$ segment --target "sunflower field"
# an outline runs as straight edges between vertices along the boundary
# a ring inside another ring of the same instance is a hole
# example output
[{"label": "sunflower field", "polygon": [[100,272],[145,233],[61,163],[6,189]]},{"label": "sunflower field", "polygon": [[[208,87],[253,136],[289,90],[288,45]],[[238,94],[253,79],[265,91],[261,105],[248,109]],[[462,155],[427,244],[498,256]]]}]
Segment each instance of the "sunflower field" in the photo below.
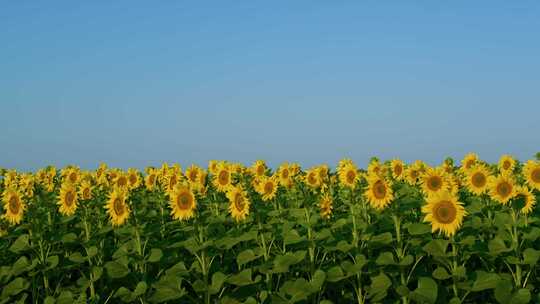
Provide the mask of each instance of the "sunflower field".
[{"label": "sunflower field", "polygon": [[538,159],[521,162],[506,154],[495,164],[487,163],[471,152],[458,164],[448,157],[441,165],[433,167],[421,161],[407,164],[397,159],[383,162],[374,157],[366,169],[360,169],[349,158],[340,161],[335,171],[324,165],[303,169],[296,163],[284,163],[274,170],[260,160],[249,166],[223,161],[210,161],[207,169],[193,165],[183,169],[178,164],[125,171],[102,164],[96,170],[87,171],[71,165],[59,170],[51,166],[32,172],[0,169],[1,212],[0,231],[0,303],[357,303],[540,303],[540,268],[536,267],[540,258],[540,210],[534,206],[540,195],[540,163]]}]

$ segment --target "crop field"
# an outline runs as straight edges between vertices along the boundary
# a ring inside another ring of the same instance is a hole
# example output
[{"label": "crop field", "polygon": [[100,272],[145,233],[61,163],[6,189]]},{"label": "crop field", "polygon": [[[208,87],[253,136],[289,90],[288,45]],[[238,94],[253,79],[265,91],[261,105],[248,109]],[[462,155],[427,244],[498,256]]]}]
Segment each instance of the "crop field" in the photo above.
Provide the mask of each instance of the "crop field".
[{"label": "crop field", "polygon": [[102,165],[90,172],[73,165],[60,169],[50,166],[34,172],[21,172],[11,169],[0,169],[1,212],[0,229],[0,303],[358,303],[540,303],[540,213],[534,205],[540,196],[540,160],[521,161],[504,154],[497,163],[487,163],[471,152],[458,162],[448,158],[436,167],[420,161],[407,164],[397,159],[386,161],[373,158],[364,170],[348,159],[341,160],[335,169],[325,165],[303,168],[293,162],[270,168],[262,161],[247,165],[222,161],[210,161],[207,168],[164,163],[161,167],[123,170]]}]

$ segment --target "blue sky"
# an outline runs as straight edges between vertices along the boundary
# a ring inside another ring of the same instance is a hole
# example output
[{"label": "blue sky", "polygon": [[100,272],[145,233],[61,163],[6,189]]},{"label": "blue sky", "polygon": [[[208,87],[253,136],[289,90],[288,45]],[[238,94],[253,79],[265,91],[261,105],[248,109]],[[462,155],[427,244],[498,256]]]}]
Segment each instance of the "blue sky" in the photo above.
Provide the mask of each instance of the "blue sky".
[{"label": "blue sky", "polygon": [[5,1],[0,4],[0,109],[2,125],[0,136],[1,166],[30,171],[52,163],[58,166],[77,164],[84,168],[95,168],[100,161],[122,168],[155,165],[163,161],[205,165],[209,159],[225,159],[247,163],[262,157],[274,166],[285,160],[298,161],[305,166],[323,163],[335,165],[341,157],[350,157],[363,167],[372,156],[388,159],[399,157],[407,161],[419,159],[435,164],[450,156],[460,160],[468,151],[475,151],[485,160],[496,161],[501,154],[510,153],[523,160],[540,151],[539,115],[540,111],[540,1],[234,1],[144,1]]}]

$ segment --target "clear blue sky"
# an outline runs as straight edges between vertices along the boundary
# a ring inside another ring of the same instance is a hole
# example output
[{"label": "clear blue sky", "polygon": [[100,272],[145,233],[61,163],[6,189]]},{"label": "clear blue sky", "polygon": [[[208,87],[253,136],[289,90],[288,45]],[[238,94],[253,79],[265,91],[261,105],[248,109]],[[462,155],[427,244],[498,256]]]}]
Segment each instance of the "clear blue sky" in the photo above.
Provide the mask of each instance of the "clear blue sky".
[{"label": "clear blue sky", "polygon": [[334,166],[341,157],[350,157],[364,167],[371,155],[386,159],[399,157],[407,161],[422,159],[436,165],[448,155],[460,160],[466,152],[475,151],[484,159],[495,162],[502,153],[510,153],[523,160],[540,150],[540,1],[143,1],[3,1],[0,5],[0,166],[31,170],[50,164],[61,166],[71,163],[94,169],[100,160],[119,167],[142,167],[163,161],[205,165],[209,159],[225,159],[247,163],[259,158],[266,159],[274,166],[285,160],[297,161],[306,166],[323,163]]}]

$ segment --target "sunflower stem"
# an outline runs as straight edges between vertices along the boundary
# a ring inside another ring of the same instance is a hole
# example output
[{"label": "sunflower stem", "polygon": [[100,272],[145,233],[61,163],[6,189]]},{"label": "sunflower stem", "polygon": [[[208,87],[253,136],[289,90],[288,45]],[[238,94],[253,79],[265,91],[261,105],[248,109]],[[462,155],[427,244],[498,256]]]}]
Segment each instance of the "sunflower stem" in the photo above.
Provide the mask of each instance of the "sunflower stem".
[{"label": "sunflower stem", "polygon": [[[451,241],[452,255],[452,272],[454,275],[457,269],[457,259],[458,249],[453,235],[452,234],[450,241]],[[453,287],[452,285],[454,295],[455,297],[459,297],[458,289],[457,288],[457,284],[455,276],[453,276],[452,281],[453,279]]]}]

